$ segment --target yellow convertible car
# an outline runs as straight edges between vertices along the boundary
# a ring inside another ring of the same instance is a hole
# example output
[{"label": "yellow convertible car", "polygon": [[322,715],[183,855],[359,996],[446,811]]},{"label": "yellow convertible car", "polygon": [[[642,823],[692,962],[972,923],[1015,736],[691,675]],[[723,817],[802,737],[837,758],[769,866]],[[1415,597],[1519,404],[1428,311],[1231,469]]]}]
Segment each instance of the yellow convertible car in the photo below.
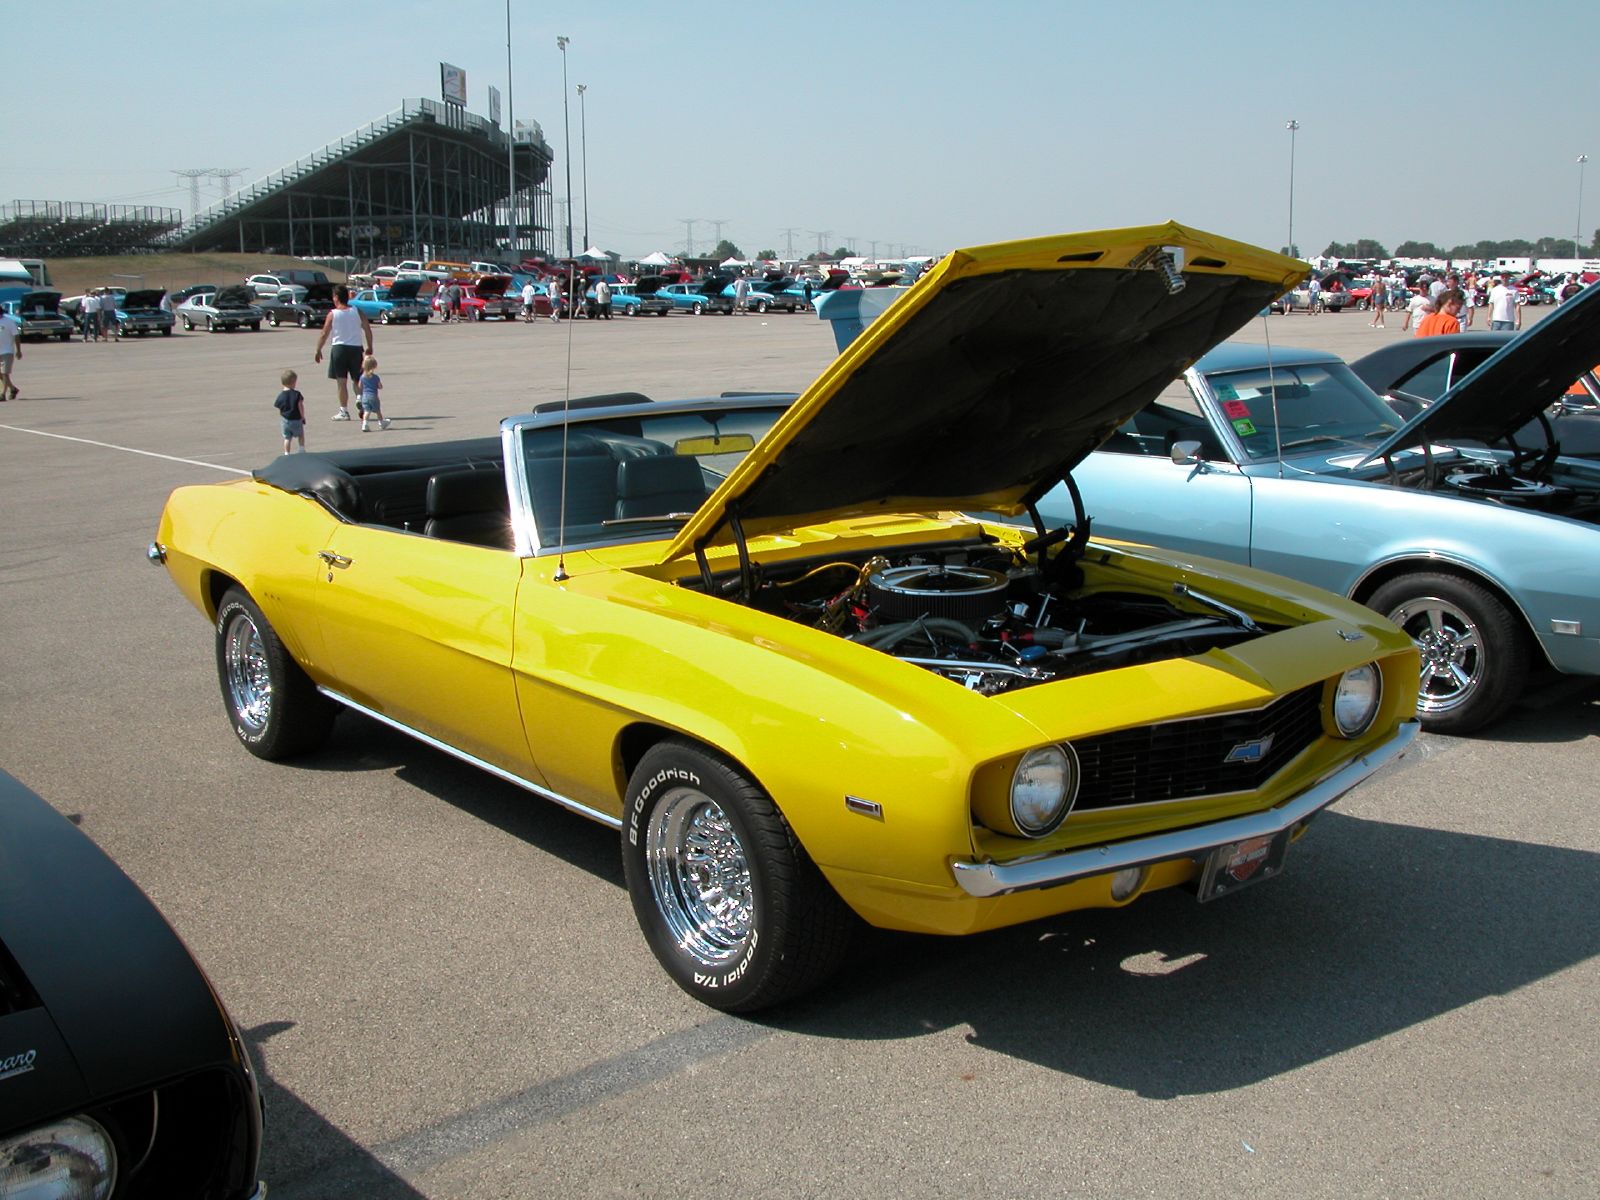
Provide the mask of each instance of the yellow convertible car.
[{"label": "yellow convertible car", "polygon": [[[149,553],[214,625],[222,701],[248,750],[269,760],[314,751],[342,711],[383,722],[619,831],[628,889],[645,938],[673,980],[707,1005],[754,1011],[812,988],[840,963],[857,923],[938,934],[968,934],[1187,884],[1205,901],[1275,875],[1314,815],[1403,751],[1414,735],[1418,661],[1412,641],[1372,611],[1315,589],[1238,567],[1093,539],[1080,501],[1071,524],[1046,529],[1035,503],[1187,366],[1298,281],[1301,263],[1173,224],[987,245],[947,255],[800,395],[657,401],[632,393],[558,403],[502,421],[496,438],[281,457],[248,480],[176,490]],[[1033,528],[961,513],[1032,514]]]}]

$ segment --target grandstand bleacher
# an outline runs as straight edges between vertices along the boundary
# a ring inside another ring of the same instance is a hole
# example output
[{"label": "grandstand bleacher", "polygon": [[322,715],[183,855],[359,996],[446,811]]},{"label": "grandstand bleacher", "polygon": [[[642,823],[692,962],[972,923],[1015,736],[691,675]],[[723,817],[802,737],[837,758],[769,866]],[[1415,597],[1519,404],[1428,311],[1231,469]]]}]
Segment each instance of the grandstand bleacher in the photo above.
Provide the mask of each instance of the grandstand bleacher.
[{"label": "grandstand bleacher", "polygon": [[[0,254],[46,258],[167,250],[263,252],[308,259],[392,260],[428,252],[431,257],[494,260],[553,256],[553,199],[548,185],[554,155],[537,123],[519,123],[514,135],[457,106],[413,98],[399,108],[184,220],[178,209],[54,201],[14,201],[0,208]],[[516,230],[508,246],[507,223]]]},{"label": "grandstand bleacher", "polygon": [[8,256],[44,258],[126,254],[156,248],[157,240],[181,227],[181,211],[173,208],[100,204],[85,202],[15,200],[0,207],[0,252]]}]

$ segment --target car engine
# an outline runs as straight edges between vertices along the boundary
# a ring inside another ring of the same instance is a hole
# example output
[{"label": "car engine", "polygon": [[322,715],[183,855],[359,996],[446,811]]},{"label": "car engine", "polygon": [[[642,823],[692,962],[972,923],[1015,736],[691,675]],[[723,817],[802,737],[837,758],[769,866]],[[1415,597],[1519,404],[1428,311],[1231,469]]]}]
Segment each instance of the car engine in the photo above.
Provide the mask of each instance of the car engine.
[{"label": "car engine", "polygon": [[1193,654],[1258,636],[1269,631],[1238,610],[1179,584],[1171,599],[1147,592],[1084,591],[1076,567],[1055,578],[1020,552],[988,543],[967,543],[893,555],[838,559],[775,570],[755,565],[756,584],[751,602],[757,607],[833,633],[923,667],[978,693],[995,694],[1071,676]]}]

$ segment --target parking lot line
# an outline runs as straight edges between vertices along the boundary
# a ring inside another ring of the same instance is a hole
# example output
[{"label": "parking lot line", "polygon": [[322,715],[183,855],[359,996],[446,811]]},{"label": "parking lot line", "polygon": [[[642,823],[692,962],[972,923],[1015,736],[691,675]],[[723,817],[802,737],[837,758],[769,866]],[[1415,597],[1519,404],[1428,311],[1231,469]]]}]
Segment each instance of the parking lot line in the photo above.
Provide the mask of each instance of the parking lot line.
[{"label": "parking lot line", "polygon": [[0,425],[0,429],[78,443],[190,465],[198,466],[223,472],[246,476],[251,475],[250,471],[192,459],[175,456],[89,439],[9,425]]}]

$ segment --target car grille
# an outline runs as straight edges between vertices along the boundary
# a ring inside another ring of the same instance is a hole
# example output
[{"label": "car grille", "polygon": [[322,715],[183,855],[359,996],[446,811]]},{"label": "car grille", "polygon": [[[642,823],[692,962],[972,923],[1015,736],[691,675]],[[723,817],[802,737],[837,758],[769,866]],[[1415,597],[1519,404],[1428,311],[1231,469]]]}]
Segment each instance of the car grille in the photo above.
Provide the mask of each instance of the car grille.
[{"label": "car grille", "polygon": [[1081,783],[1074,811],[1094,810],[1252,791],[1258,788],[1322,735],[1321,683],[1290,694],[1261,709],[1136,728],[1072,742],[1080,763]]}]

